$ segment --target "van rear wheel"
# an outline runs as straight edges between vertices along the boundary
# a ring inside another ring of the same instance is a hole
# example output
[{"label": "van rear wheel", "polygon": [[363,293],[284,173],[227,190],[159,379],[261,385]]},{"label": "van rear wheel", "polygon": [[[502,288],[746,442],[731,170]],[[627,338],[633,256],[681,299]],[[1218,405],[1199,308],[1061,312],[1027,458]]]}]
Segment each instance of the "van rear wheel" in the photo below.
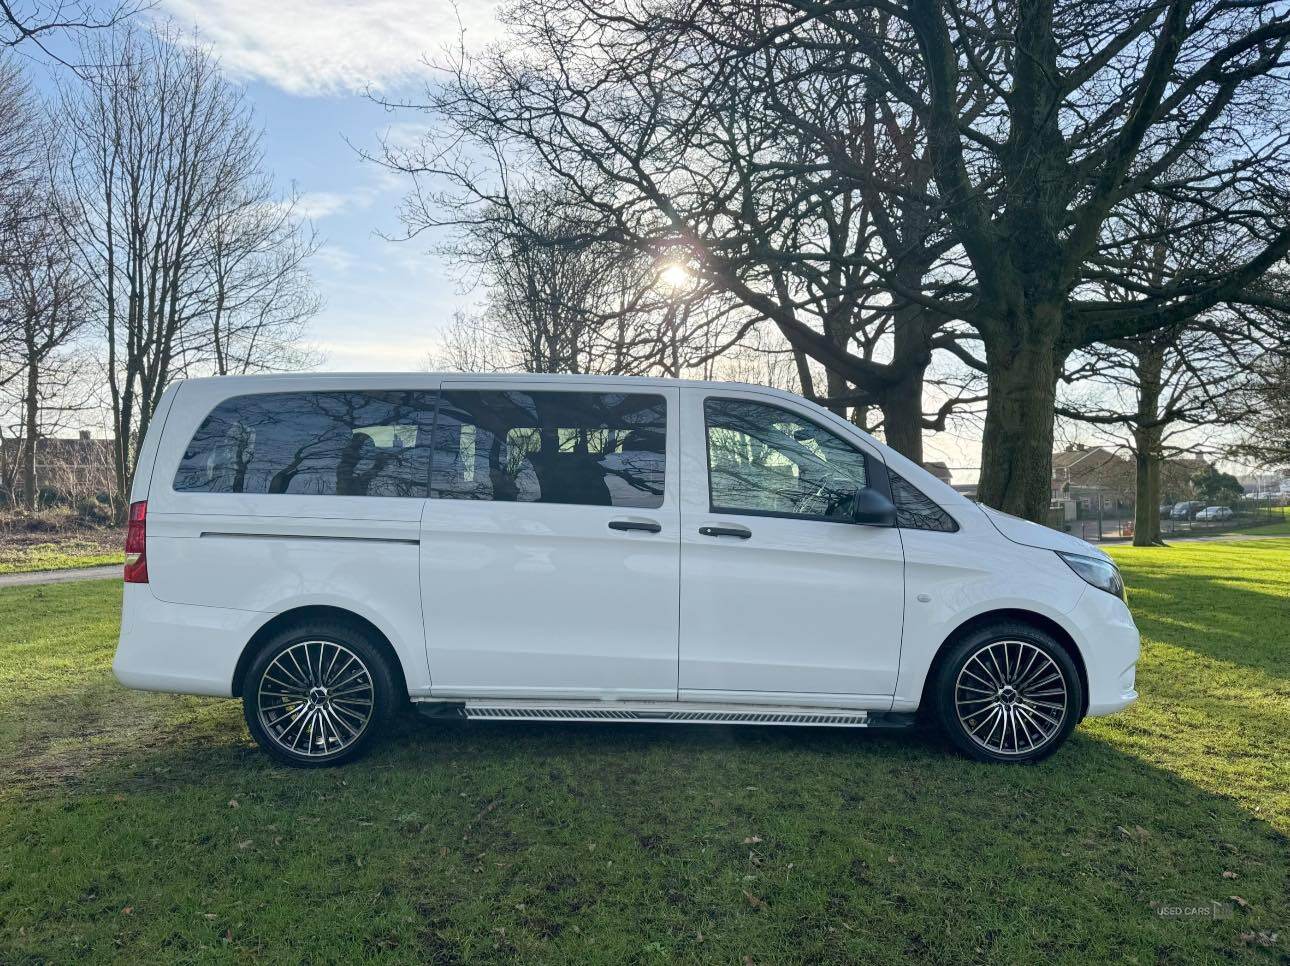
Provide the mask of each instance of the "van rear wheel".
[{"label": "van rear wheel", "polygon": [[343,625],[321,623],[290,628],[269,640],[252,662],[243,684],[244,715],[250,732],[260,746],[278,760],[297,767],[322,767],[352,760],[366,751],[384,728],[394,709],[394,682],[387,659],[361,630]]},{"label": "van rear wheel", "polygon": [[1047,758],[1063,744],[1078,723],[1083,705],[1083,691],[1079,674],[1068,652],[1050,635],[1028,624],[1005,622],[978,629],[952,645],[933,682],[934,711],[941,729],[958,749],[980,761],[1031,763]]}]

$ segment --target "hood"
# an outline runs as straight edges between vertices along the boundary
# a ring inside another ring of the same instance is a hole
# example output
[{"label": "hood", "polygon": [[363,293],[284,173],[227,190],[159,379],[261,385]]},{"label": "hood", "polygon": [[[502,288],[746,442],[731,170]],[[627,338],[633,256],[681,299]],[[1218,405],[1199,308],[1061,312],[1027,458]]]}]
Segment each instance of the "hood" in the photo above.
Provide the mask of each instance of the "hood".
[{"label": "hood", "polygon": [[1012,542],[1025,546],[1101,558],[1109,560],[1109,556],[1092,544],[1066,533],[978,504],[990,522],[1004,537]]}]

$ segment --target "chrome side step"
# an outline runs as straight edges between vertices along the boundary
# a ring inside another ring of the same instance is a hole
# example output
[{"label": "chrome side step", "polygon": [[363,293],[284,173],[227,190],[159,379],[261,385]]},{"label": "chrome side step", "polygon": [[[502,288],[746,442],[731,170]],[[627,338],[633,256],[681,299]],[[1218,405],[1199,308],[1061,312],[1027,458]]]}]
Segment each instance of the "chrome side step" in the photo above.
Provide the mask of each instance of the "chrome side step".
[{"label": "chrome side step", "polygon": [[680,703],[587,701],[545,702],[501,700],[468,700],[447,707],[437,702],[418,702],[422,710],[434,715],[455,708],[457,714],[469,720],[522,720],[535,721],[691,723],[849,727],[866,727],[877,723],[870,712],[851,709],[823,709],[777,706],[693,704]]}]

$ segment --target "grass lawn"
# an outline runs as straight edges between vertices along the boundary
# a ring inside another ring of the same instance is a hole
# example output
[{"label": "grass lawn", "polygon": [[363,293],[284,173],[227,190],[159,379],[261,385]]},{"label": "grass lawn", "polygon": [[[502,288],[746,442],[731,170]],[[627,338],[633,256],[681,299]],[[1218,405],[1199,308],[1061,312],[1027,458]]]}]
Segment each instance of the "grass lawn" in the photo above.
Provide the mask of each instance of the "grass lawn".
[{"label": "grass lawn", "polygon": [[[1268,536],[1290,536],[1290,507],[1276,507],[1271,510],[1274,522],[1256,524],[1237,531]],[[1279,516],[1279,520],[1274,519]]]},{"label": "grass lawn", "polygon": [[[479,961],[766,963],[785,962],[1284,962],[1290,942],[1290,550],[1289,539],[1183,544],[1167,549],[1116,548],[1146,642],[1138,680],[1144,700],[1124,715],[1084,722],[1068,747],[1040,767],[987,767],[953,757],[925,734],[755,728],[401,723],[394,737],[359,765],[305,773],[274,767],[249,742],[236,703],[126,692],[109,677],[120,592],[114,581],[0,590],[0,961],[352,961],[365,955],[412,963]],[[1164,918],[1158,908],[1206,906],[1213,899],[1232,904],[1232,918]]]},{"label": "grass lawn", "polygon": [[19,546],[0,546],[0,574],[69,569],[123,563],[123,552],[118,546],[109,547],[99,540],[71,538]]},{"label": "grass lawn", "polygon": [[51,508],[34,513],[8,512],[0,514],[0,574],[55,570],[123,563],[124,532],[117,528],[89,523],[66,508]]}]

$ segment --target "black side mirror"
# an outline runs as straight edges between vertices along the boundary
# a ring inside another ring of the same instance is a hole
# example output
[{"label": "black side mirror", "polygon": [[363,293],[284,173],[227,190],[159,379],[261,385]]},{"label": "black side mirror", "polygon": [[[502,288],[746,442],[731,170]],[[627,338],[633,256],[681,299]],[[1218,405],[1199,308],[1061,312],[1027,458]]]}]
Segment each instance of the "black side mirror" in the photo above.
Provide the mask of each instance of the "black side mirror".
[{"label": "black side mirror", "polygon": [[896,525],[896,506],[888,497],[874,489],[866,487],[857,490],[853,500],[852,513],[852,521],[858,524],[871,526],[892,527]]}]

